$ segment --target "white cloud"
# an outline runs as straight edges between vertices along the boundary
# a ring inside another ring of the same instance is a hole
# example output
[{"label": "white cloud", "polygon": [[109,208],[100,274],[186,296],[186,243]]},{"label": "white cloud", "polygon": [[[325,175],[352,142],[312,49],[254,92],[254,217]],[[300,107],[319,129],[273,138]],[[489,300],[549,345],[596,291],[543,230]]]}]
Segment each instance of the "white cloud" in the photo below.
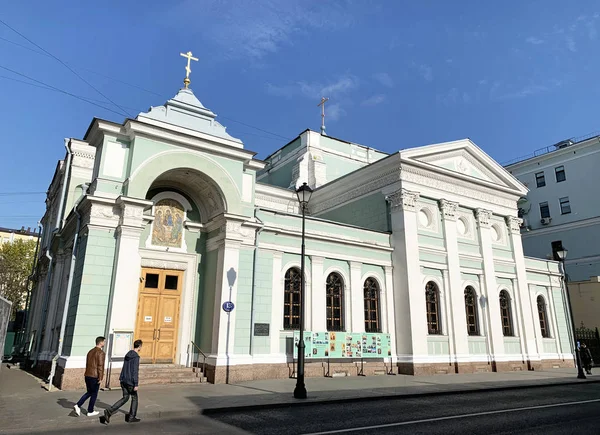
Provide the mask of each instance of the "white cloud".
[{"label": "white cloud", "polygon": [[390,75],[388,73],[384,72],[380,72],[373,75],[373,78],[378,81],[382,85],[390,88],[394,86],[394,82]]},{"label": "white cloud", "polygon": [[577,52],[576,45],[574,38],[571,36],[569,35],[565,37],[565,41],[568,49],[572,52]]},{"label": "white cloud", "polygon": [[563,81],[555,79],[551,79],[542,84],[538,83],[533,83],[517,88],[513,86],[504,86],[499,82],[495,82],[490,91],[490,100],[499,101],[523,98],[543,93],[550,91],[554,88],[562,86]]},{"label": "white cloud", "polygon": [[331,119],[329,120],[335,121],[339,120],[342,116],[346,115],[346,111],[343,109],[339,103],[335,103],[327,106],[326,111],[326,119]]},{"label": "white cloud", "polygon": [[376,94],[365,100],[361,103],[361,105],[366,106],[375,106],[382,103],[386,100],[386,96],[383,94]]},{"label": "white cloud", "polygon": [[339,96],[359,87],[359,82],[356,77],[349,75],[345,75],[334,81],[325,84],[316,82],[308,83],[310,82],[301,81],[286,85],[275,85],[271,83],[267,83],[267,92],[272,95],[282,97],[290,98],[296,96],[303,96],[308,98],[319,99],[324,96],[326,97]]},{"label": "white cloud", "polygon": [[348,1],[326,2],[315,0],[296,2],[285,0],[246,0],[242,2],[235,0],[184,0],[175,7],[168,10],[161,19],[169,22],[171,27],[179,29],[186,34],[186,39],[190,39],[196,32],[211,39],[220,50],[220,54],[229,58],[248,57],[257,60],[276,52],[284,46],[291,45],[297,35],[306,34],[310,31],[318,30],[329,32],[349,27],[354,23],[354,15],[349,9]]},{"label": "white cloud", "polygon": [[423,79],[429,82],[433,80],[433,68],[427,65],[423,64],[419,66],[419,70]]},{"label": "white cloud", "polygon": [[526,38],[526,42],[527,42],[534,45],[539,45],[544,43],[545,41],[539,38],[533,36]]}]

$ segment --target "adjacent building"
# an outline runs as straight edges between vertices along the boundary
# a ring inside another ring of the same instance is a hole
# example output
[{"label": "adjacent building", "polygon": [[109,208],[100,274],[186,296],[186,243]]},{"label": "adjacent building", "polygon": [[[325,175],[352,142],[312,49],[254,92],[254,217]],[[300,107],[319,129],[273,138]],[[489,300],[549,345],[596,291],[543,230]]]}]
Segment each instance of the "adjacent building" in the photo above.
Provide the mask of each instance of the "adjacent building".
[{"label": "adjacent building", "polygon": [[[388,153],[309,130],[261,161],[221,125],[212,111],[202,105],[187,85],[169,101],[120,124],[94,118],[82,140],[67,139],[65,159],[59,163],[48,193],[37,285],[34,293],[29,335],[32,361],[39,372],[47,375],[56,361],[55,383],[65,389],[82,385],[86,354],[98,335],[109,337],[108,354],[116,383],[120,359],[134,338],[145,340],[141,361],[149,366],[168,362],[188,367],[196,361],[206,362],[205,374],[211,383],[292,376],[294,368],[292,341],[303,305],[307,331],[372,334],[390,334],[390,354],[364,362],[365,375],[390,370],[407,374],[452,373],[538,369],[573,365],[558,262],[524,256],[517,203],[528,189],[469,139]],[[306,221],[306,298],[300,301],[300,243],[302,224],[295,189],[305,182],[314,188]],[[326,365],[331,373],[356,374],[359,360],[352,358],[308,361],[306,375],[323,377]]]},{"label": "adjacent building", "polygon": [[526,255],[557,260],[556,251],[564,248],[568,250],[568,255],[565,261],[565,270],[570,282],[571,299],[576,327],[595,328],[600,326],[597,313],[600,313],[600,259],[600,197],[597,193],[596,186],[600,185],[600,173],[596,170],[600,163],[600,135],[562,141],[550,147],[543,148],[506,166],[507,170],[528,187],[529,191],[526,197],[519,202],[519,211],[524,221],[522,228],[523,249]]},{"label": "adjacent building", "polygon": [[6,228],[0,227],[0,244],[5,243],[11,243],[17,240],[37,240],[39,234],[34,227],[33,232],[29,226],[26,230],[25,227],[21,227],[21,229],[16,229]]}]

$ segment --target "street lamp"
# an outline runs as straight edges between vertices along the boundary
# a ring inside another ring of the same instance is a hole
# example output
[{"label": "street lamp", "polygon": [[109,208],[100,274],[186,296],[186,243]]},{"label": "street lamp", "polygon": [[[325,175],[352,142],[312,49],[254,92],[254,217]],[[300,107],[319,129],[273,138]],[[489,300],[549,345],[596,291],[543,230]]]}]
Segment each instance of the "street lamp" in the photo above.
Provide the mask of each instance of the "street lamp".
[{"label": "street lamp", "polygon": [[577,345],[577,340],[575,334],[575,327],[568,285],[568,281],[564,262],[567,256],[568,250],[563,248],[555,252],[559,259],[562,269],[563,278],[567,297],[567,301],[572,331],[573,333],[573,340],[575,347],[575,352],[577,368],[578,372],[577,377],[579,379],[586,379],[581,362],[580,354],[579,349]]},{"label": "street lamp", "polygon": [[300,304],[299,329],[300,337],[298,345],[298,358],[297,381],[294,391],[294,398],[299,399],[307,399],[307,393],[304,381],[304,364],[305,354],[304,331],[304,312],[305,290],[305,212],[313,191],[305,181],[296,191],[301,210],[302,218],[301,251],[301,285]]}]

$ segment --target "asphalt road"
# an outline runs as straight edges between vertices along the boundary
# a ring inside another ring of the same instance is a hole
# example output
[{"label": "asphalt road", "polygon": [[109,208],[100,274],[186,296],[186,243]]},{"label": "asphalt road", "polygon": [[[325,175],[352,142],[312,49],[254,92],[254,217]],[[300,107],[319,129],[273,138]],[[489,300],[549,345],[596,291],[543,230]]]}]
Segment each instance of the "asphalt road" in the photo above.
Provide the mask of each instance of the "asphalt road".
[{"label": "asphalt road", "polygon": [[472,434],[578,434],[600,434],[600,384],[582,384],[573,385],[463,394],[457,394],[404,399],[365,401],[342,404],[324,404],[290,408],[241,412],[228,412],[212,415],[214,419],[257,435],[332,434]]},{"label": "asphalt road", "polygon": [[75,435],[83,433],[87,435],[104,434],[230,434],[283,435],[376,434],[461,434],[524,434],[531,435],[575,434],[579,435],[600,434],[600,383],[531,388],[496,392],[483,392],[385,400],[367,400],[343,404],[331,404],[319,403],[304,406],[246,411],[227,411],[210,415],[194,415],[168,419],[145,419],[135,424],[124,423],[124,413],[115,415],[108,426],[100,424],[98,418],[77,420],[70,424],[66,421],[58,427],[47,427],[35,430],[3,432],[0,425],[0,433]]}]

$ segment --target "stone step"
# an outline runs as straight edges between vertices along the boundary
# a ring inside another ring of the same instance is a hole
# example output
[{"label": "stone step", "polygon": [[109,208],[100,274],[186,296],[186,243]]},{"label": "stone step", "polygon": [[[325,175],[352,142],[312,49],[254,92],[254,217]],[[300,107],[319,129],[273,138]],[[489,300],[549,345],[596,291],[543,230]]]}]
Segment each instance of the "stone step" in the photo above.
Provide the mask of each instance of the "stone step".
[{"label": "stone step", "polygon": [[172,377],[175,378],[195,377],[197,373],[195,373],[190,370],[185,371],[146,371],[143,373],[140,372],[139,377],[142,378]]},{"label": "stone step", "polygon": [[195,377],[191,376],[187,378],[172,378],[164,376],[166,377],[140,379],[140,385],[163,384],[176,384],[203,383],[202,378]]}]

